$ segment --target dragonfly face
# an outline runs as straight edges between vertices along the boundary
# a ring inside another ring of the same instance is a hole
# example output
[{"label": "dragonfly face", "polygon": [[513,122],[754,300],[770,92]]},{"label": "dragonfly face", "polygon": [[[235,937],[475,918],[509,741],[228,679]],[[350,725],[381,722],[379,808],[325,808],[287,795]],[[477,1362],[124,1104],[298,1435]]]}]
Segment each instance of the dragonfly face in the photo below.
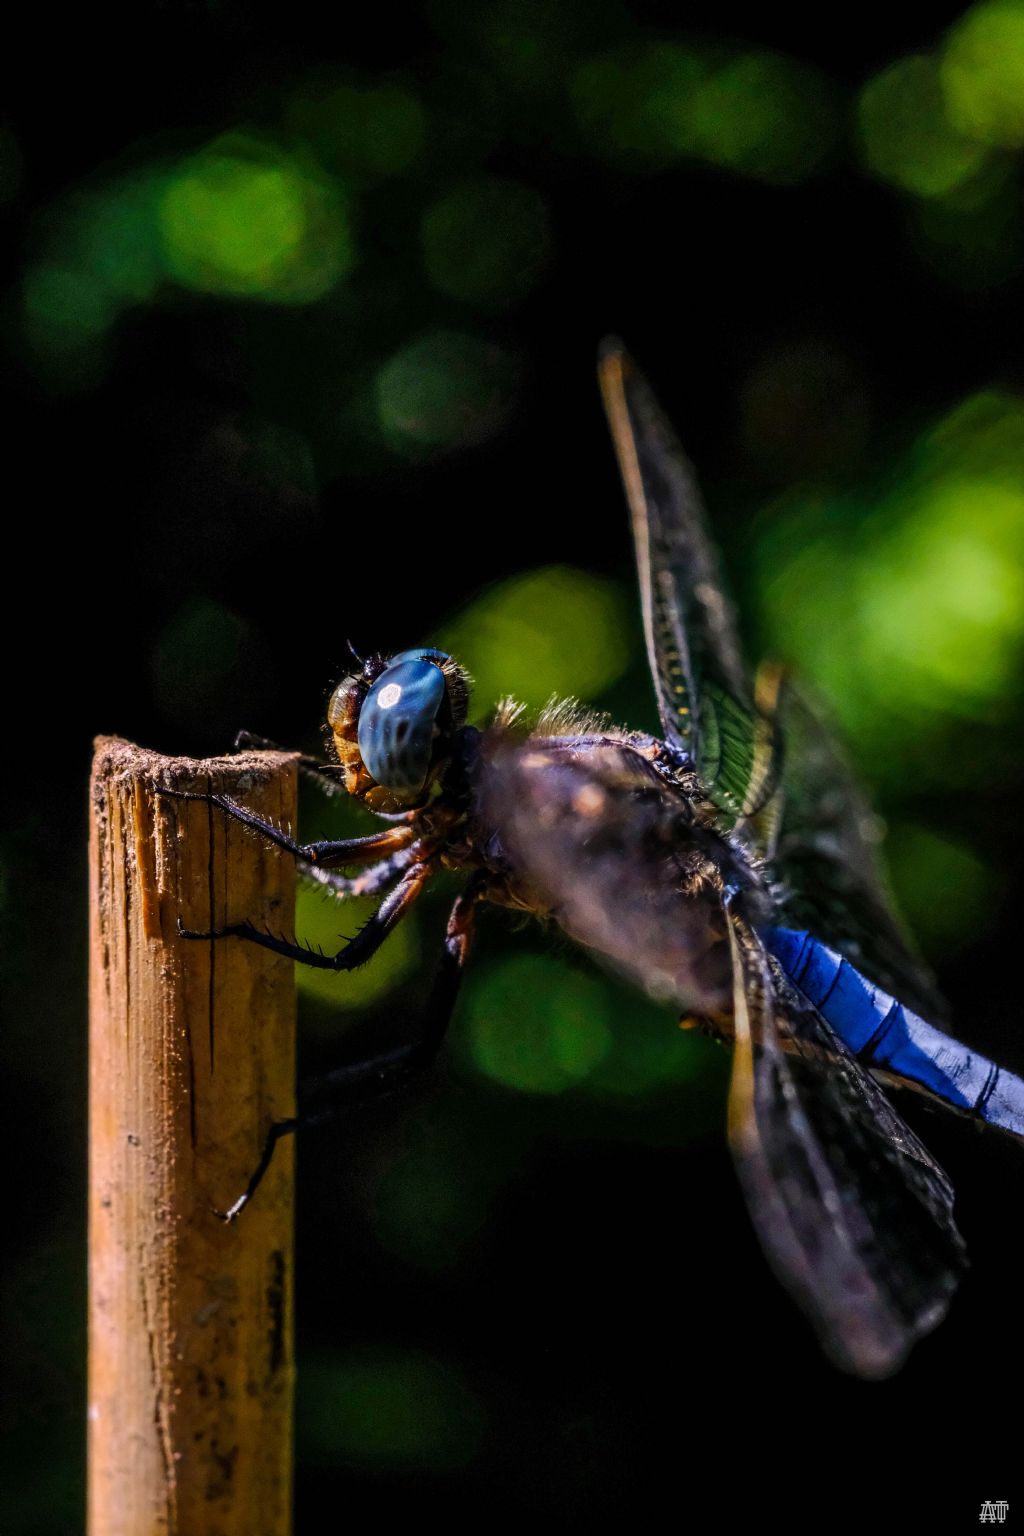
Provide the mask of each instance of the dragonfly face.
[{"label": "dragonfly face", "polygon": [[378,657],[365,661],[359,673],[349,675],[334,689],[329,703],[327,722],[334,751],[342,770],[345,789],[373,810],[388,812],[420,805],[449,757],[453,735],[465,722],[469,683],[464,670],[445,653],[432,648],[404,651],[386,660]]},{"label": "dragonfly face", "polygon": [[[893,912],[877,864],[875,820],[827,731],[777,666],[747,673],[692,472],[645,382],[616,343],[601,357],[601,386],[632,518],[648,657],[662,722],[658,738],[623,729],[571,706],[552,706],[528,727],[519,708],[505,702],[482,733],[465,724],[469,679],[451,656],[427,648],[369,660],[336,687],[327,712],[333,767],[305,765],[330,776],[391,823],[384,831],[344,842],[298,845],[232,802],[217,803],[294,855],[303,871],[338,896],[385,891],[377,914],[337,956],[318,955],[242,923],[203,938],[235,935],[312,965],[343,971],[368,960],[439,868],[464,871],[468,878],[449,918],[438,975],[419,1035],[401,1049],[333,1075],[342,1100],[393,1086],[433,1059],[441,1042],[481,901],[552,916],[572,937],[640,987],[735,1046],[728,1114],[730,1144],[754,1224],[769,1260],[839,1365],[862,1376],[885,1376],[944,1314],[965,1261],[948,1179],[890,1104],[882,1085],[908,1087],[1024,1139],[1024,1083],[942,1031],[943,1005]],[[269,1160],[277,1127],[248,1190],[229,1215],[242,1208]]]}]

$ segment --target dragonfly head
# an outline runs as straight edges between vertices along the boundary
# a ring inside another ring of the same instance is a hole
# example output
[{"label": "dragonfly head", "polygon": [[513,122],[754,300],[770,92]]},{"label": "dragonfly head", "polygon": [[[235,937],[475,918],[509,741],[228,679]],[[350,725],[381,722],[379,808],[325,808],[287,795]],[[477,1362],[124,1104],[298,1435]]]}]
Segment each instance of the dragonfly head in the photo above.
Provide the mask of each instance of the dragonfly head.
[{"label": "dragonfly head", "polygon": [[453,734],[466,722],[469,676],[447,653],[428,647],[365,660],[359,673],[350,674],[337,685],[330,698],[327,719],[333,746],[342,769],[346,789],[374,810],[388,812],[411,808],[423,802],[449,756]]}]

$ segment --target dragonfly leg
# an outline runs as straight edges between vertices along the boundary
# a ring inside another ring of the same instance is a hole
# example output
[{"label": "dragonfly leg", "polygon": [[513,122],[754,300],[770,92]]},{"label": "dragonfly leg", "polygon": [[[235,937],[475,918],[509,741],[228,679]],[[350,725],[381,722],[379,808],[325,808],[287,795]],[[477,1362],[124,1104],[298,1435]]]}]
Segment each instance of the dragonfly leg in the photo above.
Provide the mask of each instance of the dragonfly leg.
[{"label": "dragonfly leg", "polygon": [[379,894],[413,864],[422,861],[425,855],[423,843],[414,843],[393,854],[361,869],[355,875],[347,875],[320,865],[299,864],[300,875],[340,901],[355,896],[370,896]]},{"label": "dragonfly leg", "polygon": [[325,1123],[344,1114],[347,1110],[398,1090],[430,1067],[437,1057],[454,1010],[462,974],[472,940],[476,906],[483,893],[483,883],[472,882],[456,900],[448,920],[440,964],[429,999],[413,1039],[395,1049],[340,1068],[301,1087],[298,1115],[271,1124],[256,1166],[244,1192],[221,1217],[227,1221],[234,1220],[251,1200],[271,1163],[278,1141],[299,1129]]},{"label": "dragonfly leg", "polygon": [[391,826],[366,836],[340,840],[322,840],[302,845],[277,826],[224,795],[180,790],[157,786],[159,796],[186,801],[197,801],[216,806],[233,818],[296,858],[315,865],[344,865],[371,862],[405,847],[415,839],[415,830],[408,824]]},{"label": "dragonfly leg", "polygon": [[[340,779],[341,769],[337,763],[326,763],[311,755],[303,753],[298,756],[299,771],[330,798],[345,793],[344,787]],[[292,751],[273,740],[244,729],[237,732],[232,749],[236,753],[252,749],[270,751]]]},{"label": "dragonfly leg", "polygon": [[[282,751],[292,751],[278,743],[257,733],[251,732],[245,729],[240,729],[236,734],[231,751],[237,753],[252,749],[259,750]],[[314,764],[316,760],[303,754],[299,761]]]},{"label": "dragonfly leg", "polygon": [[326,955],[307,946],[267,932],[246,921],[205,932],[189,930],[179,926],[179,936],[187,939],[204,940],[238,937],[308,966],[340,972],[352,970],[372,958],[395,926],[406,914],[435,870],[431,863],[421,861],[407,871],[361,930],[334,955]]}]

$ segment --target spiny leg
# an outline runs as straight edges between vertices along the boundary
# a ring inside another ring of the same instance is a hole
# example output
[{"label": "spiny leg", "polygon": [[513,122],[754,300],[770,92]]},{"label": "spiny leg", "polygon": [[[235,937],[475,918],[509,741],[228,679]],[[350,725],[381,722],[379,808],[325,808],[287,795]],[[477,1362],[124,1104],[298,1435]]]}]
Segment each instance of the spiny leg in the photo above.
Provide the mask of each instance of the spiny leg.
[{"label": "spiny leg", "polygon": [[186,939],[203,940],[239,937],[285,957],[315,968],[343,971],[352,970],[371,959],[396,924],[404,917],[435,870],[435,865],[425,861],[414,865],[406,872],[360,931],[333,956],[325,955],[300,944],[261,930],[245,921],[216,930],[204,932],[189,931],[179,926],[179,935]]},{"label": "spiny leg", "polygon": [[157,795],[187,801],[198,801],[215,806],[296,858],[312,864],[341,865],[372,862],[409,845],[415,840],[415,829],[409,824],[388,827],[366,836],[341,840],[323,840],[301,845],[275,825],[223,795],[179,790],[157,786]]},{"label": "spiny leg", "polygon": [[[314,756],[304,753],[298,755],[298,766],[301,773],[330,798],[346,792],[339,776],[341,772],[340,764],[324,763]],[[251,749],[273,751],[291,751],[270,739],[243,729],[236,734],[232,749],[235,753]]]},{"label": "spiny leg", "polygon": [[[318,788],[330,797],[348,794],[343,781],[343,769],[340,764],[322,761],[308,754],[298,754],[298,765],[300,772],[316,783]],[[267,738],[245,731],[239,731],[235,737],[234,750],[238,751],[248,746],[266,750],[290,751]],[[420,813],[419,809],[414,808],[393,812],[373,811],[375,816],[392,824],[402,824],[415,820]]]},{"label": "spiny leg", "polygon": [[300,862],[298,868],[301,877],[340,900],[351,897],[377,895],[390,883],[396,880],[412,864],[422,861],[428,855],[424,844],[417,842],[402,850],[362,869],[355,875],[348,875],[317,865],[308,865]]},{"label": "spiny leg", "polygon": [[[461,977],[473,936],[476,906],[484,893],[484,881],[475,879],[457,898],[449,916],[440,966],[425,1010],[413,1040],[390,1051],[334,1071],[301,1087],[299,1115],[271,1124],[258,1162],[244,1192],[221,1217],[227,1222],[235,1219],[254,1195],[270,1165],[279,1140],[300,1128],[326,1123],[349,1109],[396,1091],[432,1065],[439,1051],[456,1003]],[[323,1101],[318,1108],[306,1107],[309,1102]]]}]

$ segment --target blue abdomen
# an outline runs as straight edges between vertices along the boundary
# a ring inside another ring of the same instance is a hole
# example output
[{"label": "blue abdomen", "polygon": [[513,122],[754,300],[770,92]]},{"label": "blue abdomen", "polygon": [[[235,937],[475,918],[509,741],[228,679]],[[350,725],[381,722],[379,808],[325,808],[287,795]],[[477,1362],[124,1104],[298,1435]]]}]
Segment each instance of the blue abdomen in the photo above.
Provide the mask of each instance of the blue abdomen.
[{"label": "blue abdomen", "polygon": [[807,931],[777,928],[765,931],[764,940],[790,980],[818,1010],[848,1047],[864,1064],[883,1070],[917,1085],[946,1102],[1000,1128],[1024,1137],[1024,1081],[932,1026],[860,974],[852,964]]}]

